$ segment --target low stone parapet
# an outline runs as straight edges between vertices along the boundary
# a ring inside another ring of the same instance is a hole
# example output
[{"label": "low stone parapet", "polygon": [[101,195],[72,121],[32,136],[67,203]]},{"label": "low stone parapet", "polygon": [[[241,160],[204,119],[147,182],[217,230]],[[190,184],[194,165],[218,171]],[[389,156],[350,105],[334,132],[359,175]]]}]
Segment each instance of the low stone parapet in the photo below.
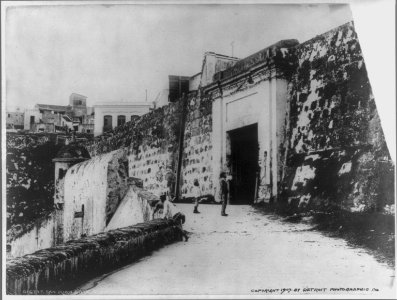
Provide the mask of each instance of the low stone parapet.
[{"label": "low stone parapet", "polygon": [[180,231],[176,224],[171,220],[156,219],[151,221],[94,235],[77,240],[73,240],[61,245],[51,248],[40,250],[34,253],[17,258],[8,260],[6,268],[6,278],[7,294],[25,295],[46,294],[60,294],[73,289],[85,281],[130,263],[158,248],[181,239]]}]

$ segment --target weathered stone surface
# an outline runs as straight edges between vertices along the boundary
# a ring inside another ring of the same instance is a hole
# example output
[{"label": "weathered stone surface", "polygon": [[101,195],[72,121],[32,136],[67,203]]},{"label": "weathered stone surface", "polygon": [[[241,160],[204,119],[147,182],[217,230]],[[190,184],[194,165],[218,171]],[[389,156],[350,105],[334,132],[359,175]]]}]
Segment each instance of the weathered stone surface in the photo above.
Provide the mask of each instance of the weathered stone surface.
[{"label": "weathered stone surface", "polygon": [[300,45],[296,48],[299,64],[295,78],[290,86],[290,125],[287,170],[284,180],[284,195],[290,202],[300,206],[344,208],[353,211],[374,210],[382,211],[385,206],[394,204],[394,165],[390,158],[384,138],[357,36],[352,22],[339,27]]},{"label": "weathered stone surface", "polygon": [[15,295],[30,294],[55,294],[59,291],[73,288],[73,284],[81,284],[82,280],[87,280],[92,277],[99,275],[132,262],[156,249],[180,239],[180,231],[172,220],[157,219],[152,221],[138,224],[128,227],[110,231],[81,239],[72,241],[56,247],[41,250],[29,255],[7,261],[6,272],[6,277],[7,294]]},{"label": "weathered stone surface", "polygon": [[[122,147],[129,147],[129,176],[140,178],[145,189],[158,195],[167,188],[166,173],[171,169],[175,174],[177,165],[180,121],[181,101],[160,108],[135,120],[115,129],[109,137],[101,136],[87,146],[92,156]],[[182,182],[182,197],[188,197],[191,193],[193,178],[199,178],[201,182],[202,194],[212,194],[212,170],[211,166],[212,154],[211,136],[212,130],[212,103],[210,98],[201,98],[193,94],[188,96],[188,111],[185,129],[183,163],[181,182]]]},{"label": "weathered stone surface", "polygon": [[200,97],[196,95],[189,97],[187,121],[185,129],[184,148],[182,164],[182,187],[181,189],[183,197],[187,198],[193,196],[193,185],[194,179],[199,180],[201,192],[202,195],[213,195],[213,186],[212,151],[212,99],[208,97]]},{"label": "weathered stone surface", "polygon": [[177,154],[180,123],[181,101],[179,101],[157,109],[114,129],[114,131],[107,135],[98,136],[94,141],[88,144],[87,148],[92,156],[118,149],[123,147],[129,150],[129,176],[140,178],[143,182],[145,189],[154,192],[158,194],[166,188],[164,177],[168,166],[175,171],[176,167]]}]

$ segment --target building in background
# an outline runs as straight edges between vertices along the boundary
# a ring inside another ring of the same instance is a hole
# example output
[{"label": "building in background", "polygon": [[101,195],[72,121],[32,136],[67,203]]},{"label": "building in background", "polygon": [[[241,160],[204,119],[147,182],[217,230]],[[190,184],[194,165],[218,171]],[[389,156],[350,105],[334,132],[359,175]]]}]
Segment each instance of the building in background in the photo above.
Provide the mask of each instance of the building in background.
[{"label": "building in background", "polygon": [[93,107],[87,107],[86,103],[87,97],[76,93],[72,93],[69,98],[69,105],[65,106],[60,105],[38,104],[35,105],[34,109],[29,109],[25,110],[24,115],[23,129],[24,129],[30,132],[66,132],[74,130],[74,131],[82,133],[93,133],[94,127]]},{"label": "building in background", "polygon": [[192,87],[194,90],[194,85],[197,86],[198,78],[200,78],[199,86],[203,87],[214,82],[219,80],[219,78],[215,78],[215,73],[220,73],[229,68],[235,65],[239,58],[233,57],[228,56],[211,52],[206,52],[204,55],[201,73],[196,75],[191,78],[197,77],[195,85],[192,81],[193,85]]},{"label": "building in background", "polygon": [[35,132],[53,132],[65,130],[62,126],[62,117],[66,115],[66,116],[71,114],[71,107],[69,106],[52,105],[44,104],[36,104],[34,109],[38,110],[41,117],[33,122],[30,120],[30,124],[29,130]]},{"label": "building in background", "polygon": [[188,94],[189,90],[190,82],[190,77],[185,76],[173,75],[169,75],[168,80],[168,88],[161,90],[157,95],[153,102],[154,108],[158,108],[167,105],[171,102],[175,102],[184,94]]},{"label": "building in background", "polygon": [[233,66],[240,58],[237,58],[211,52],[205,52],[204,54],[202,68],[200,72],[192,76],[169,75],[168,82],[168,89],[164,89],[159,92],[154,101],[154,107],[156,108],[161,107],[177,100],[182,97],[183,94],[187,95],[189,92],[196,91],[201,87],[203,87],[214,81],[214,75],[225,70],[226,69]]},{"label": "building in background", "polygon": [[79,94],[73,93],[72,93],[69,98],[69,105],[72,109],[72,117],[81,118],[85,115],[87,115],[87,107],[86,103],[87,97]]},{"label": "building in background", "polygon": [[102,102],[94,105],[94,117],[95,115],[94,124],[95,124],[94,131],[94,135],[96,136],[112,130],[114,128],[122,125],[130,121],[135,117],[148,113],[153,106],[153,102]]},{"label": "building in background", "polygon": [[93,108],[87,108],[87,114],[83,116],[81,123],[78,124],[78,127],[77,132],[93,134],[94,133],[95,121],[95,117]]},{"label": "building in background", "polygon": [[16,110],[14,111],[7,111],[6,116],[6,127],[7,131],[12,130],[24,129],[24,112],[22,112],[20,108],[16,108]]},{"label": "building in background", "polygon": [[169,89],[168,102],[174,102],[181,98],[183,94],[187,95],[189,91],[189,83],[190,77],[182,76],[169,75]]},{"label": "building in background", "polygon": [[194,85],[197,80],[201,79],[201,73],[200,73],[192,77],[175,75],[169,75],[168,81],[169,88],[161,90],[156,97],[154,101],[150,102],[149,101],[133,102],[104,102],[95,104],[94,107],[95,124],[94,135],[97,136],[112,130],[116,127],[124,124],[130,121],[135,117],[148,113],[152,109],[158,108],[167,105],[171,102],[177,101],[183,94],[187,95],[190,91],[190,87]]}]

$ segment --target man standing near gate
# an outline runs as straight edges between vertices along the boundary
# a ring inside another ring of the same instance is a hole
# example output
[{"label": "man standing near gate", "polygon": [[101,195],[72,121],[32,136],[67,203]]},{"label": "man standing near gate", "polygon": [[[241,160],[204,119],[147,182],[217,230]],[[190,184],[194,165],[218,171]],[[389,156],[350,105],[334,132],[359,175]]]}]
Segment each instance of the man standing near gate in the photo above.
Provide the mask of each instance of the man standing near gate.
[{"label": "man standing near gate", "polygon": [[220,197],[222,204],[221,216],[227,216],[229,215],[225,213],[228,197],[228,185],[226,181],[226,174],[225,172],[221,172],[220,175]]}]

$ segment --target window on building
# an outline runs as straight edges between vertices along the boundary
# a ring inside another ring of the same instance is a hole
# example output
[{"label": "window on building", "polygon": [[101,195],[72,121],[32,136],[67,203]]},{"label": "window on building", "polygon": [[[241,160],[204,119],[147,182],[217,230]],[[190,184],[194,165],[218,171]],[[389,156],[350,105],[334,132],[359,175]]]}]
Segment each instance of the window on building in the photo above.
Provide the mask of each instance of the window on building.
[{"label": "window on building", "polygon": [[9,113],[8,115],[9,119],[11,116]]},{"label": "window on building", "polygon": [[58,178],[61,179],[63,178],[66,172],[64,171],[66,170],[60,169],[59,170],[59,174]]},{"label": "window on building", "polygon": [[34,124],[35,122],[35,116],[30,116],[30,124]]},{"label": "window on building", "polygon": [[126,120],[126,117],[123,115],[119,115],[117,121],[117,126],[121,126],[125,124]]},{"label": "window on building", "polygon": [[189,78],[187,77],[170,75],[169,78],[169,100],[170,102],[174,102],[181,98],[183,94],[187,94],[189,91]]},{"label": "window on building", "polygon": [[131,115],[131,121],[133,121],[139,118],[139,116],[137,115]]},{"label": "window on building", "polygon": [[111,130],[112,130],[112,117],[111,115],[107,115],[105,116],[104,117],[104,126],[103,131],[105,132]]},{"label": "window on building", "polygon": [[74,100],[73,103],[74,101],[74,105],[78,106],[76,105],[82,105],[82,101],[80,100]]}]

